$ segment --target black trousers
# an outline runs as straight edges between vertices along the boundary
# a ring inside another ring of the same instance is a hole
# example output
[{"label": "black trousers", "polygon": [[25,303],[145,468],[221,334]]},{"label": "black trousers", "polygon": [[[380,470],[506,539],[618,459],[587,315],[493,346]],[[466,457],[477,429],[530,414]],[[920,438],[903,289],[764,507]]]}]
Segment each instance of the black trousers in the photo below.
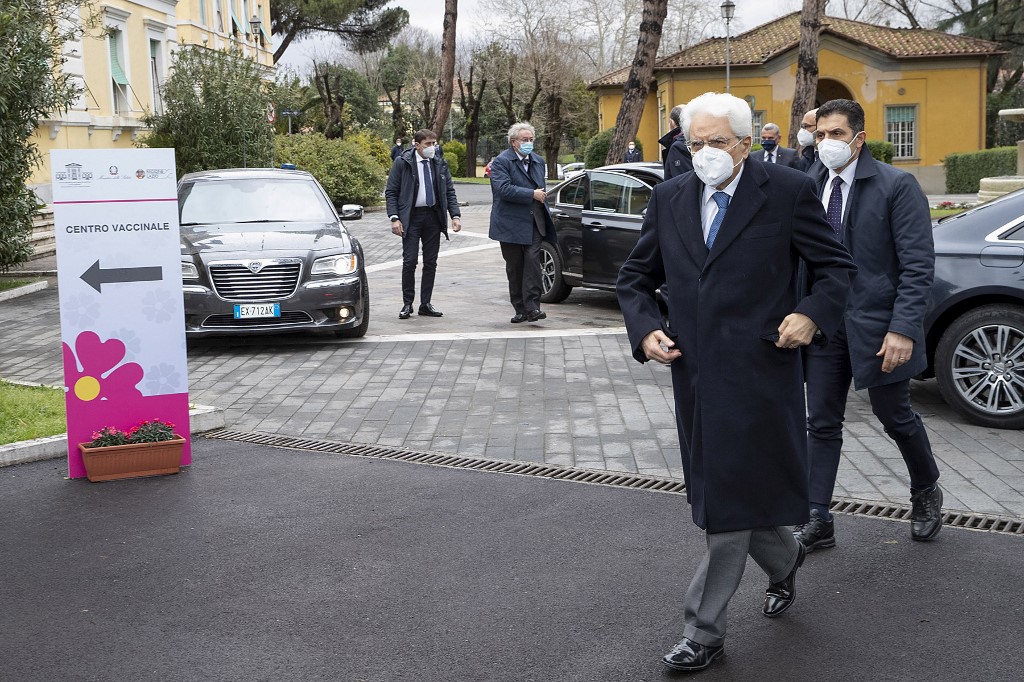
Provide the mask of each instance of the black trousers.
[{"label": "black trousers", "polygon": [[420,305],[430,304],[435,279],[436,267],[442,227],[434,208],[413,208],[410,219],[410,224],[406,226],[403,238],[403,256],[402,281],[403,301],[405,305],[412,305],[415,298],[415,275],[420,247],[422,241],[423,265],[420,292]]},{"label": "black trousers", "polygon": [[534,227],[532,244],[527,245],[500,241],[501,252],[506,264],[506,273],[509,284],[509,292],[510,300],[517,314],[523,314],[540,309],[541,281],[540,249],[542,237]]},{"label": "black trousers", "polygon": [[[807,433],[810,462],[809,502],[828,506],[832,498],[843,442],[842,431],[848,392],[853,378],[845,330],[843,325],[825,347],[808,352],[804,358],[807,395]],[[921,416],[912,409],[910,398],[910,379],[870,388],[868,393],[872,411],[895,442],[907,466],[913,492],[931,487],[940,477]]]}]

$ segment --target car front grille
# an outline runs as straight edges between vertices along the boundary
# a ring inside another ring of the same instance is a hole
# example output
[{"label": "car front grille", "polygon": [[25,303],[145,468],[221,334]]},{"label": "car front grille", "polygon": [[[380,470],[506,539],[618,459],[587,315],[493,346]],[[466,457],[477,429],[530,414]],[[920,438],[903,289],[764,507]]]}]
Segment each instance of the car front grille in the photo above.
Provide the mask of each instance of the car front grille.
[{"label": "car front grille", "polygon": [[204,320],[202,327],[206,329],[270,328],[301,324],[309,324],[313,322],[311,316],[305,312],[300,311],[282,312],[279,318],[248,318],[236,319],[230,314],[219,314],[211,315]]},{"label": "car front grille", "polygon": [[[210,277],[218,295],[227,300],[265,301],[286,298],[292,295],[297,287],[301,270],[301,259],[264,259],[260,261],[241,262],[227,261],[211,263],[209,267]],[[259,262],[262,267],[256,272],[252,271],[249,264]]]}]

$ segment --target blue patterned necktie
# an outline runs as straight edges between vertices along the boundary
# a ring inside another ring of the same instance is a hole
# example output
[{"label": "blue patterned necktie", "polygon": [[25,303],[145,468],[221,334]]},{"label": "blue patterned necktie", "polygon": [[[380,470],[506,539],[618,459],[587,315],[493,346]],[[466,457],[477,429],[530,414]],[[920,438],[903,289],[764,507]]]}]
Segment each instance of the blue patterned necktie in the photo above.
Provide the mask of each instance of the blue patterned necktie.
[{"label": "blue patterned necktie", "polygon": [[720,228],[724,220],[727,208],[730,201],[730,196],[724,192],[718,191],[713,194],[712,198],[718,206],[718,210],[711,224],[706,242],[707,249],[710,251]]},{"label": "blue patterned necktie", "polygon": [[842,177],[836,176],[833,181],[832,188],[827,207],[826,214],[826,218],[833,230],[838,240],[842,241],[842,197],[841,186],[843,182]]},{"label": "blue patterned necktie", "polygon": [[430,169],[430,164],[429,160],[422,160],[425,191],[425,206],[429,207],[434,205],[434,194],[432,184],[432,179]]}]

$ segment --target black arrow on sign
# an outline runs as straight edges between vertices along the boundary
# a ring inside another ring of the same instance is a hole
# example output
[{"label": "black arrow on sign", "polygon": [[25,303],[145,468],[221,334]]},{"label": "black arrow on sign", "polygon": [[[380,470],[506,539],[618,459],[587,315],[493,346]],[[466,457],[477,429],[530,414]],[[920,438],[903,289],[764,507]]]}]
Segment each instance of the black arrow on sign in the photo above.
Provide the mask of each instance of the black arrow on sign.
[{"label": "black arrow on sign", "polygon": [[81,275],[81,279],[94,288],[97,292],[102,293],[102,284],[115,283],[154,281],[162,280],[162,266],[126,268],[117,268],[101,269],[98,259],[88,270]]}]

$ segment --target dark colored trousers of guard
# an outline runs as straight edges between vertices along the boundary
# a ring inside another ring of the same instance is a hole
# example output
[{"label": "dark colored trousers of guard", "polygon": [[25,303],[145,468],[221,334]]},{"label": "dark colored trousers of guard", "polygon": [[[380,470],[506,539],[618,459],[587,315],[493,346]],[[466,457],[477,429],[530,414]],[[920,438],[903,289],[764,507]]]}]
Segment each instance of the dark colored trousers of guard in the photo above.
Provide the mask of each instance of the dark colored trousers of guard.
[{"label": "dark colored trousers of guard", "polygon": [[436,268],[442,226],[433,207],[412,208],[410,221],[403,239],[403,257],[402,280],[403,301],[405,305],[412,305],[415,298],[415,275],[420,247],[422,241],[423,265],[420,292],[420,306],[430,304],[435,278]]},{"label": "dark colored trousers of guard", "polygon": [[[806,355],[808,447],[810,458],[810,502],[827,506],[831,501],[842,449],[842,428],[852,373],[844,324],[826,346]],[[923,421],[911,407],[909,379],[869,388],[868,393],[872,410],[889,436],[893,438],[907,466],[913,493],[930,487],[940,478]]]}]

